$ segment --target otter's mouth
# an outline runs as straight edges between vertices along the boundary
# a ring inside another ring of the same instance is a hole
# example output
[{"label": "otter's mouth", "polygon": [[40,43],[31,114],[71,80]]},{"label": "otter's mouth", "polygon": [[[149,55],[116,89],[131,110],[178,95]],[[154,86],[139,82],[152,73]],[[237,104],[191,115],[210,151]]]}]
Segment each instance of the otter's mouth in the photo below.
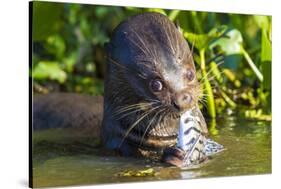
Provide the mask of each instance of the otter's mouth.
[{"label": "otter's mouth", "polygon": [[134,133],[132,133],[127,136],[127,138],[128,142],[143,148],[158,149],[160,149],[172,146],[176,145],[177,135],[168,135],[164,136],[154,135],[149,135],[144,138],[143,138],[138,135]]},{"label": "otter's mouth", "polygon": [[[127,142],[138,147],[153,150],[160,150],[164,148],[173,146],[176,144],[177,140],[177,127],[165,127],[161,125],[157,126],[159,127],[155,127],[150,130],[145,136],[136,131],[135,132],[133,131],[128,134],[125,139],[126,141]],[[126,129],[120,128],[120,136],[121,134],[123,138],[124,137],[124,133],[126,133]]]}]

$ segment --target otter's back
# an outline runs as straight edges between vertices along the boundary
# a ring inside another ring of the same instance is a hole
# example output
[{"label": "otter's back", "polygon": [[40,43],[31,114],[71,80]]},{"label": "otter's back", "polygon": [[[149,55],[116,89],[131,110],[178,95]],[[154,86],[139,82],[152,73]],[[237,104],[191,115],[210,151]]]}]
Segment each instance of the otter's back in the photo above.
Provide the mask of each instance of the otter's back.
[{"label": "otter's back", "polygon": [[70,93],[52,93],[54,94],[42,95],[35,95],[33,98],[33,121],[32,123],[34,131],[56,128],[73,128],[79,131],[94,131],[95,135],[99,135],[101,126],[103,110],[103,97],[99,96],[92,96]]}]

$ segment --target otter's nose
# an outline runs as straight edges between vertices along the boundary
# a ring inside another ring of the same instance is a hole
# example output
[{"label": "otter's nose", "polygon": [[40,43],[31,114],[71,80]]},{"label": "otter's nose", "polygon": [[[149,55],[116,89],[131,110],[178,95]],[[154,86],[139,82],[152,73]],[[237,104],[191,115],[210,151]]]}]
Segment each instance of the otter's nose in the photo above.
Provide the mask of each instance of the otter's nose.
[{"label": "otter's nose", "polygon": [[185,93],[183,94],[177,95],[177,97],[174,101],[173,104],[174,108],[178,111],[182,111],[186,109],[191,104],[193,100],[191,95],[187,93]]}]

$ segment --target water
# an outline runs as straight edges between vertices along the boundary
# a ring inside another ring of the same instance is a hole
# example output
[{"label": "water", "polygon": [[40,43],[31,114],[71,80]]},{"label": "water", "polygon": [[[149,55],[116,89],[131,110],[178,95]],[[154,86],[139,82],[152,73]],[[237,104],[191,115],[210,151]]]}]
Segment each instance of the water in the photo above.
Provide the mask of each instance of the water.
[{"label": "water", "polygon": [[[210,127],[211,138],[225,146],[226,150],[215,156],[210,160],[197,168],[186,170],[181,170],[178,168],[164,166],[162,163],[153,163],[147,160],[112,156],[100,152],[96,141],[87,139],[82,139],[82,141],[74,141],[64,132],[50,131],[39,133],[34,133],[33,164],[33,179],[34,187],[56,186],[77,185],[85,185],[142,181],[155,181],[160,180],[183,179],[210,177],[243,175],[264,174],[271,173],[271,122],[238,120],[237,118],[229,117],[217,121],[215,128],[213,123],[209,123]],[[129,177],[121,176],[120,173],[129,170],[138,171],[150,168],[154,169],[156,175],[143,177]]]}]

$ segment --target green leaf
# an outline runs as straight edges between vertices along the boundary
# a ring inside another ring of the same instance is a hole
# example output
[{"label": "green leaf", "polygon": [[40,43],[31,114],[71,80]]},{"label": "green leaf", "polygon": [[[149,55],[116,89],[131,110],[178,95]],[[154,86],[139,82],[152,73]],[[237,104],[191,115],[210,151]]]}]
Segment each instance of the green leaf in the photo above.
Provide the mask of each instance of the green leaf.
[{"label": "green leaf", "polygon": [[171,21],[175,21],[176,18],[180,12],[180,10],[172,10],[169,14],[168,16]]},{"label": "green leaf", "polygon": [[216,47],[220,47],[220,49],[226,54],[224,55],[242,54],[241,43],[242,45],[243,39],[241,34],[238,30],[234,29],[233,29],[226,31],[221,37],[215,40],[210,44],[209,48],[212,49]]},{"label": "green leaf", "polygon": [[67,77],[66,73],[60,68],[58,62],[46,61],[40,61],[35,67],[32,71],[32,75],[34,79],[41,80],[47,79],[54,80],[55,80],[61,83],[65,82],[65,81]]},{"label": "green leaf", "polygon": [[32,26],[33,26],[32,30],[33,38],[34,41],[40,41],[44,40],[49,36],[58,32],[61,27],[62,27],[63,23],[60,18],[62,16],[63,10],[63,4],[58,3],[42,2],[33,2],[33,18],[32,22],[33,22]]},{"label": "green leaf", "polygon": [[261,51],[261,60],[262,62],[267,61],[271,61],[272,59],[272,46],[266,31],[265,29],[262,29]]},{"label": "green leaf", "polygon": [[271,71],[272,53],[272,46],[268,36],[267,33],[266,29],[262,29],[261,49],[261,70],[264,77],[263,85],[265,89],[271,89],[271,75],[272,71]]},{"label": "green leaf", "polygon": [[272,70],[271,61],[264,61],[263,63],[262,61],[261,67],[262,73],[264,77],[263,86],[266,89],[270,90],[271,88],[271,80]]},{"label": "green leaf", "polygon": [[107,15],[108,13],[108,9],[110,8],[106,7],[102,7],[104,6],[99,7],[97,6],[95,10],[95,14],[97,17],[97,18],[101,19]]},{"label": "green leaf", "polygon": [[230,38],[233,42],[236,42],[240,44],[243,42],[243,39],[240,31],[236,29],[231,29],[233,30],[229,30],[226,34],[226,36]]},{"label": "green leaf", "polygon": [[68,16],[69,24],[75,24],[77,22],[78,18],[79,11],[81,10],[81,5],[77,4],[70,4],[68,8],[69,8],[69,12]]},{"label": "green leaf", "polygon": [[269,21],[268,16],[256,15],[255,14],[254,19],[255,21],[260,28],[268,28],[269,26]]},{"label": "green leaf", "polygon": [[167,16],[166,12],[165,11],[165,10],[157,8],[148,8],[147,11],[150,12],[156,12],[164,15]]},{"label": "green leaf", "polygon": [[[80,29],[83,35],[84,39],[90,38],[92,35],[91,30],[91,26],[87,19],[85,17],[81,17],[83,18],[80,18],[80,24],[79,22]],[[94,26],[96,25],[94,24],[93,24]]]},{"label": "green leaf", "polygon": [[64,57],[65,50],[66,46],[65,48],[65,43],[63,37],[59,35],[52,35],[47,38],[47,42],[45,46],[48,52],[51,54],[55,55],[57,59],[60,59]]},{"label": "green leaf", "polygon": [[194,44],[194,47],[199,50],[203,50],[204,49],[208,46],[209,42],[213,40],[216,37],[214,36],[210,36],[207,34],[197,34],[188,32],[184,32],[184,36],[190,43]]},{"label": "green leaf", "polygon": [[184,32],[184,36],[189,42],[193,44],[194,42],[194,47],[199,50],[201,50],[205,49],[209,46],[211,42],[219,38],[223,33],[218,29],[214,30],[211,30],[209,33],[205,34],[197,34],[189,32]]},{"label": "green leaf", "polygon": [[75,63],[76,63],[77,58],[77,54],[78,53],[74,52],[72,53],[68,56],[63,59],[63,61],[65,68],[64,66],[65,70],[69,73],[72,73],[74,68]]}]

